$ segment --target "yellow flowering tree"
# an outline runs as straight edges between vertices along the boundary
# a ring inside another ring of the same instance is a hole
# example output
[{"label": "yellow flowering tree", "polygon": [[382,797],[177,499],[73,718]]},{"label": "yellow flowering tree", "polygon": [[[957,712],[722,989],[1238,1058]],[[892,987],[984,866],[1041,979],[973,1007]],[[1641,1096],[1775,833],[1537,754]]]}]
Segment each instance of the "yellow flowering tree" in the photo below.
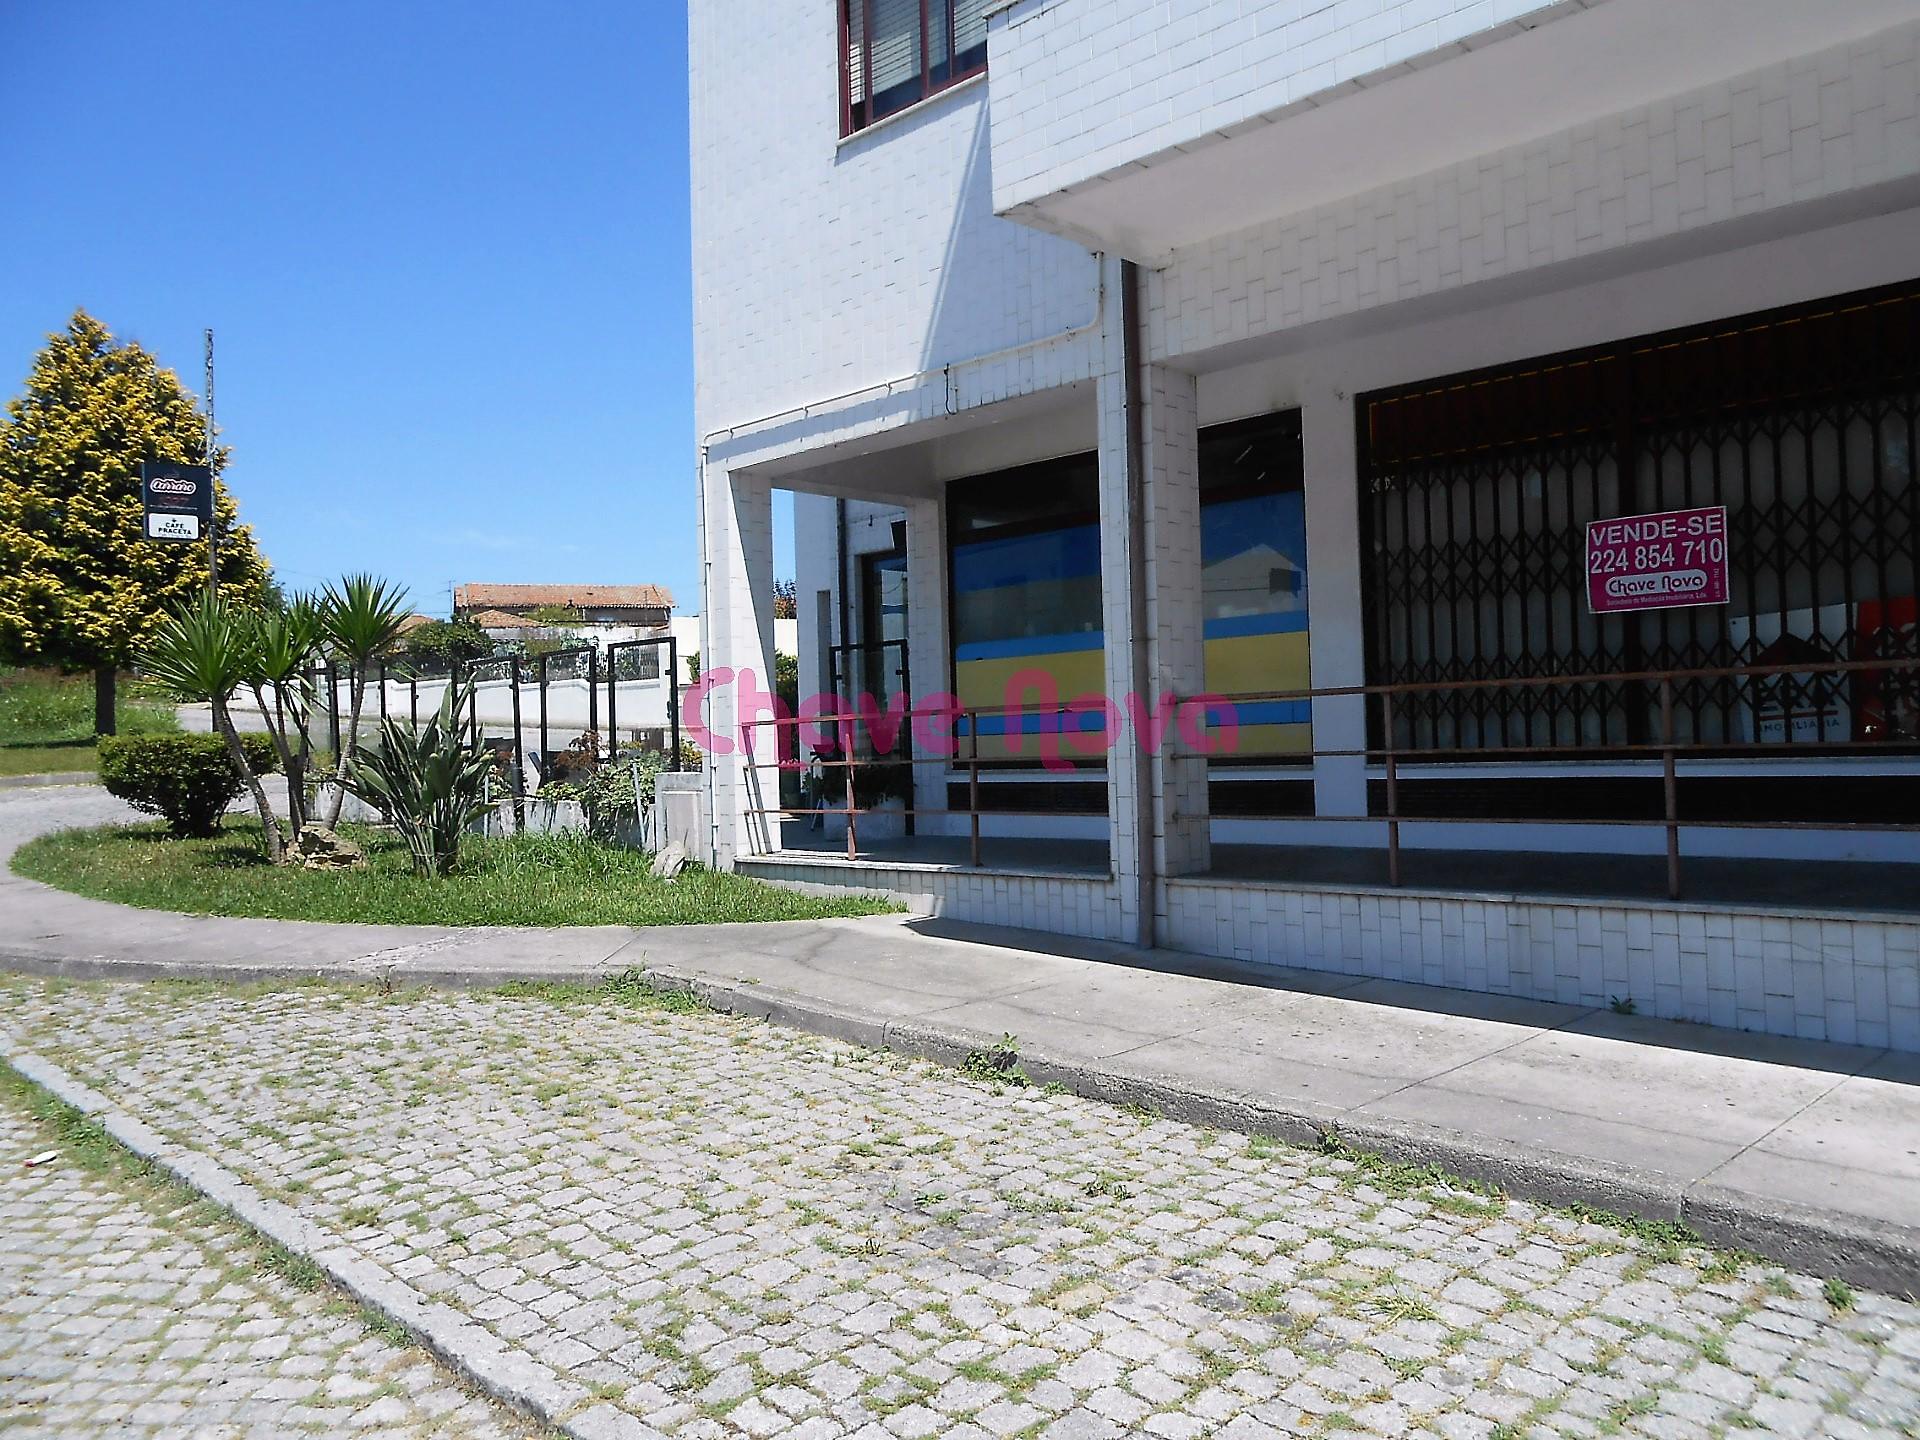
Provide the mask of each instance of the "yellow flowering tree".
[{"label": "yellow flowering tree", "polygon": [[[81,309],[35,358],[23,392],[0,415],[0,656],[13,662],[95,673],[96,730],[112,734],[115,673],[129,664],[166,616],[206,582],[205,545],[156,542],[145,538],[140,478],[142,461],[198,462],[203,458],[207,419],[177,376],[137,343],[118,343],[101,323]],[[261,602],[271,574],[230,495],[216,480],[215,510],[222,592],[243,607]],[[216,474],[228,458],[224,446],[214,454]]]}]

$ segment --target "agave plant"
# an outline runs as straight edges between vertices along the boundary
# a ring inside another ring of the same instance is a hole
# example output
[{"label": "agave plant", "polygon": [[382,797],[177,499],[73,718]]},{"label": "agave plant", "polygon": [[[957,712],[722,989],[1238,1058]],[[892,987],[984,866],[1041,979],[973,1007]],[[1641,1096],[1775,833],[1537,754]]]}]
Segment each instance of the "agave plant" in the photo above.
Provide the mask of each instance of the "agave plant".
[{"label": "agave plant", "polygon": [[155,681],[181,699],[210,704],[215,731],[222,736],[236,771],[251,793],[259,816],[268,860],[279,865],[285,858],[284,840],[259,777],[250,764],[231,717],[230,700],[235,691],[259,673],[253,618],[208,589],[169,614],[142,653],[142,666]]},{"label": "agave plant", "polygon": [[328,583],[317,605],[322,637],[335,655],[350,666],[350,718],[337,759],[336,780],[325,824],[337,826],[351,758],[358,749],[358,734],[368,674],[374,660],[396,642],[407,614],[405,589],[365,573],[347,576],[337,584]]},{"label": "agave plant", "polygon": [[469,736],[462,718],[472,703],[473,687],[449,685],[438,712],[417,728],[391,717],[383,717],[378,744],[351,757],[343,778],[346,789],[377,809],[408,844],[415,874],[426,877],[444,876],[457,862],[461,835],[487,809],[484,791],[495,761],[489,749]]},{"label": "agave plant", "polygon": [[251,638],[254,673],[247,679],[278,755],[287,782],[288,818],[296,837],[307,822],[305,776],[312,749],[309,719],[315,691],[309,668],[323,634],[318,604],[311,596],[299,595],[283,606],[272,607],[253,616]]}]

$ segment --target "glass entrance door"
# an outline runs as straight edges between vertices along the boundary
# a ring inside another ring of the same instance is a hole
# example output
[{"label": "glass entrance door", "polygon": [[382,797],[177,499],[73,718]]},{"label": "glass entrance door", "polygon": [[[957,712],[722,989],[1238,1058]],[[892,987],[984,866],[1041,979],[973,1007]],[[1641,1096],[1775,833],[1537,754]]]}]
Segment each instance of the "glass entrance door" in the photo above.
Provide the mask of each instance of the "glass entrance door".
[{"label": "glass entrance door", "polygon": [[895,697],[904,692],[907,682],[908,593],[906,557],[903,551],[861,557],[861,629],[860,664],[855,668],[864,689],[883,710],[890,707]]}]

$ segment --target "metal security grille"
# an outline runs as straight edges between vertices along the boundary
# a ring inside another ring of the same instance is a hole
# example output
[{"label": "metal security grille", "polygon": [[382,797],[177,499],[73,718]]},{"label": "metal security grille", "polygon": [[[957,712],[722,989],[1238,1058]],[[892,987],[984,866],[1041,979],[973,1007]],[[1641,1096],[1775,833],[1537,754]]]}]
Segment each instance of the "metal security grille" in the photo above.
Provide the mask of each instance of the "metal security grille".
[{"label": "metal security grille", "polygon": [[[1913,471],[1920,425],[1920,284],[1776,311],[1359,398],[1369,681],[1380,684],[1844,661],[1915,655],[1915,587],[1920,498]],[[1677,681],[1675,738],[1691,743],[1812,745],[1920,740],[1920,688],[1911,671]],[[1660,729],[1658,700],[1644,684],[1484,689],[1412,694],[1395,711],[1393,745],[1430,752],[1526,747],[1606,748],[1645,742]],[[1589,613],[1584,574],[1584,530],[1589,520],[1706,505],[1728,506],[1733,585],[1730,604],[1614,617]]]}]

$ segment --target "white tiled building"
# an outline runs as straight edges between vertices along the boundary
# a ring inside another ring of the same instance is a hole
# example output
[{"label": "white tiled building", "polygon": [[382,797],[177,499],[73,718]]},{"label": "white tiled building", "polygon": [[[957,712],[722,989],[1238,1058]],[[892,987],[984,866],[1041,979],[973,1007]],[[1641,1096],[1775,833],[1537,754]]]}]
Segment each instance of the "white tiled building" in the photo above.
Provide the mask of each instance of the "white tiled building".
[{"label": "white tiled building", "polygon": [[[1643,1013],[1920,1050],[1913,835],[1858,827],[1920,817],[1913,676],[1904,670],[1697,678],[1602,685],[1513,685],[1528,678],[1842,664],[1914,655],[1920,393],[1920,5],[1889,0],[690,0],[697,390],[707,671],[771,673],[774,490],[795,491],[801,688],[1027,707],[961,722],[955,762],[913,750],[913,838],[835,862],[782,825],[772,773],[723,754],[712,763],[712,859],[782,879],[888,888],[970,917],[1222,955],[1597,1004],[1629,993]],[[1725,505],[1728,603],[1603,617],[1587,604],[1587,521]],[[1209,693],[1234,699],[1184,742],[1142,747],[1134,723],[1063,712],[1078,693],[1155,706]],[[1689,900],[1665,899],[1663,738],[1682,745],[1674,787]],[[739,689],[721,684],[705,698],[710,730],[737,737]],[[1405,815],[1406,885],[1386,884],[1387,810]],[[1008,733],[1038,728],[1072,763],[1049,771]],[[987,865],[969,864],[975,809]],[[984,756],[979,806],[967,759]]]}]

